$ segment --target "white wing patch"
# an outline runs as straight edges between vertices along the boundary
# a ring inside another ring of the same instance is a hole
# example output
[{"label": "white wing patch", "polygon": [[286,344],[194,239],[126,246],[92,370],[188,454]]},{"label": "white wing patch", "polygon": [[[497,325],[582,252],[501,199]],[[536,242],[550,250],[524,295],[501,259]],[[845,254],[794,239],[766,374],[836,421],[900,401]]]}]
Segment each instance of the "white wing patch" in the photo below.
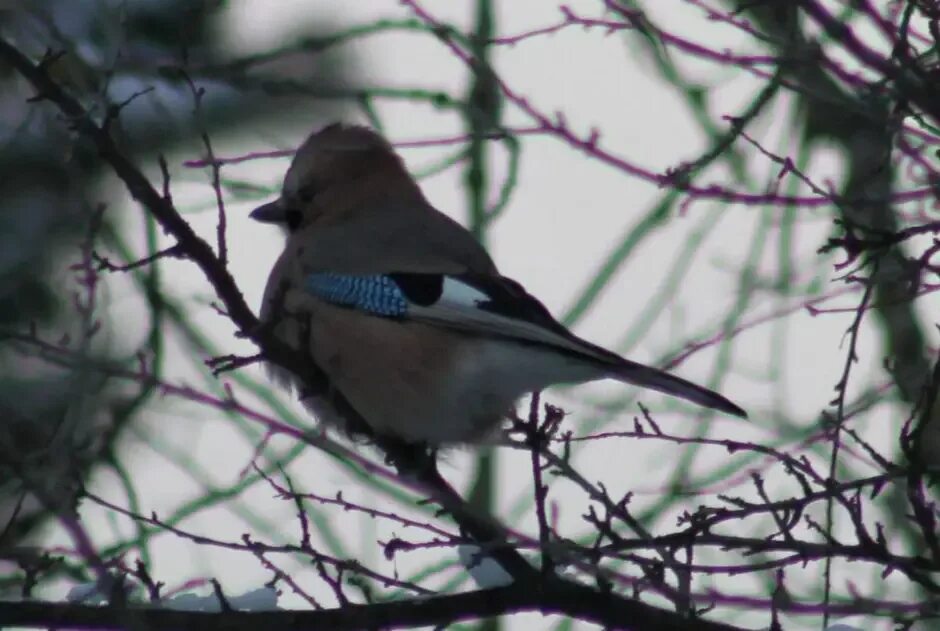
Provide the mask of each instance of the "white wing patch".
[{"label": "white wing patch", "polygon": [[440,295],[434,303],[426,306],[410,303],[408,307],[408,318],[474,334],[499,337],[520,342],[532,342],[566,350],[593,360],[611,364],[613,356],[584,342],[575,336],[567,336],[541,324],[503,314],[480,306],[494,301],[487,293],[457,278],[444,276]]},{"label": "white wing patch", "polygon": [[442,293],[437,303],[472,308],[477,308],[480,304],[491,300],[488,295],[473,287],[461,281],[445,275],[443,282]]}]

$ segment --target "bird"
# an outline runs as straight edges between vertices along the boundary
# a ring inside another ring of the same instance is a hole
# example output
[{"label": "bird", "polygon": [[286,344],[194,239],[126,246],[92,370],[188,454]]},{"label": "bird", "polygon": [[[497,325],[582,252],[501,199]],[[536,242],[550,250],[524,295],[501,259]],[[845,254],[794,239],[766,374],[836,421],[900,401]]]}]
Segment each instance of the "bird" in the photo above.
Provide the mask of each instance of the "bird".
[{"label": "bird", "polygon": [[251,211],[251,219],[280,226],[286,233],[285,248],[275,263],[264,290],[260,319],[280,340],[309,356],[329,381],[329,388],[306,395],[302,377],[280,366],[267,366],[274,381],[299,392],[304,403],[324,424],[349,430],[349,415],[335,403],[339,394],[375,435],[412,443],[439,446],[482,443],[491,437],[522,396],[558,384],[576,384],[608,378],[660,392],[744,419],[746,411],[720,394],[659,369],[634,362],[576,336],[552,316],[546,307],[519,283],[501,274],[490,255],[472,234],[429,202],[393,147],[381,134],[365,126],[335,123],[313,132],[298,148],[284,178],[279,197]]}]

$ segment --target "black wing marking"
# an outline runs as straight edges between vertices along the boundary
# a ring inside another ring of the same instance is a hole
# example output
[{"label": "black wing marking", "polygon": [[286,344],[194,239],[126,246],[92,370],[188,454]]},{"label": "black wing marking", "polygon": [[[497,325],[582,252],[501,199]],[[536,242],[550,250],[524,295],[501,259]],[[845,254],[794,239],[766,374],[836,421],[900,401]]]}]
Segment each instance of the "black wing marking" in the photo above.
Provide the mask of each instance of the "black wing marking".
[{"label": "black wing marking", "polygon": [[[554,319],[546,307],[523,288],[521,284],[507,277],[476,274],[446,275],[419,273],[404,273],[397,272],[388,274],[411,302],[423,306],[432,306],[443,298],[446,301],[454,299],[468,307],[473,307],[499,315],[540,325],[559,333],[568,331]],[[474,291],[466,291],[457,296],[459,289],[454,283],[462,284]]]},{"label": "black wing marking", "polygon": [[441,298],[444,284],[444,276],[439,274],[405,273],[391,273],[386,276],[389,276],[401,290],[409,301],[422,306],[431,306]]},{"label": "black wing marking", "polygon": [[486,295],[486,300],[477,302],[478,308],[503,316],[536,324],[560,334],[570,335],[566,328],[556,321],[545,306],[537,299],[526,291],[522,285],[508,277],[470,274],[462,274],[454,278]]}]

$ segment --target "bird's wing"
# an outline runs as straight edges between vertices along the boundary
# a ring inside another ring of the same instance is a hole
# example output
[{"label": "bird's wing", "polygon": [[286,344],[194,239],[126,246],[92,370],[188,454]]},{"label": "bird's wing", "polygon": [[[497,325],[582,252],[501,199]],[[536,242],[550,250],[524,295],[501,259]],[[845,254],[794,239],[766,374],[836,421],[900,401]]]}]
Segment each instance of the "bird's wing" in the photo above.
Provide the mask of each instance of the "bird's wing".
[{"label": "bird's wing", "polygon": [[292,238],[302,245],[301,263],[308,272],[332,271],[353,274],[380,274],[390,270],[419,273],[428,273],[497,275],[496,267],[484,248],[475,237],[458,223],[427,205],[389,203],[384,207],[377,206],[366,208],[337,222],[313,225],[307,231]]},{"label": "bird's wing", "polygon": [[652,389],[741,417],[747,417],[742,409],[721,395],[664,371],[628,360],[577,337],[554,319],[542,303],[526,292],[522,286],[507,277],[469,274],[455,275],[412,273],[367,274],[360,275],[330,273],[311,273],[305,279],[305,288],[319,299],[382,317],[416,320],[472,334],[504,338],[515,342],[547,346],[595,364],[612,377],[638,386]]},{"label": "bird's wing", "polygon": [[382,317],[416,320],[473,334],[506,338],[517,342],[546,345],[615,367],[620,364],[621,358],[576,337],[555,320],[544,306],[514,281],[505,277],[468,274],[454,275],[401,272],[397,273],[353,275],[330,273],[308,273],[305,282],[306,289],[322,300]]}]

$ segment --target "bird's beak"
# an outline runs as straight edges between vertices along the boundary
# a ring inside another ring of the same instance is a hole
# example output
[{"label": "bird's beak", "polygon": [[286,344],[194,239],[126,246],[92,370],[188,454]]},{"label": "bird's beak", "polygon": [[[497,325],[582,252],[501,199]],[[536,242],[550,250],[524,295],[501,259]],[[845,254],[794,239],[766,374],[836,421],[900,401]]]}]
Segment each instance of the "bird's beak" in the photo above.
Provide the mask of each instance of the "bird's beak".
[{"label": "bird's beak", "polygon": [[249,217],[257,221],[267,223],[284,223],[286,220],[286,213],[280,198],[260,206],[255,209],[250,213]]}]

